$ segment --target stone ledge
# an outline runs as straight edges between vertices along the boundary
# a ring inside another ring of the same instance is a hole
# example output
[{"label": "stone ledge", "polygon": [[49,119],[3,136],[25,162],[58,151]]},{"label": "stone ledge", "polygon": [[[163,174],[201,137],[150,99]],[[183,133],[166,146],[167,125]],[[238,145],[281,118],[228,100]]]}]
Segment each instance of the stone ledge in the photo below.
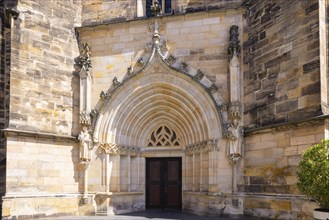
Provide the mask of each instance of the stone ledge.
[{"label": "stone ledge", "polygon": [[245,128],[244,135],[248,136],[256,134],[269,133],[273,133],[301,127],[310,126],[320,125],[325,119],[329,119],[329,115],[319,115],[321,116],[317,116],[310,118],[305,119],[286,122],[256,128]]},{"label": "stone ledge", "polygon": [[96,195],[112,197],[113,196],[118,196],[133,195],[141,195],[145,193],[143,192],[99,192],[95,193]]},{"label": "stone ledge", "polygon": [[309,200],[306,196],[302,195],[283,194],[278,194],[264,193],[245,193],[244,192],[243,197],[254,198],[274,199],[272,198],[275,197],[277,199],[294,199],[305,200],[309,201]]},{"label": "stone ledge", "polygon": [[26,131],[15,129],[8,128],[0,130],[7,136],[5,137],[29,137],[37,139],[48,139],[46,140],[54,139],[59,142],[60,141],[67,141],[78,142],[78,141],[77,137],[73,136],[65,135],[61,135],[52,133],[48,133],[35,131]]},{"label": "stone ledge", "polygon": [[82,197],[82,194],[77,193],[75,194],[25,194],[27,195],[21,194],[7,194],[2,197],[2,200],[7,200],[19,198],[46,198],[44,197],[53,198],[75,198]]}]

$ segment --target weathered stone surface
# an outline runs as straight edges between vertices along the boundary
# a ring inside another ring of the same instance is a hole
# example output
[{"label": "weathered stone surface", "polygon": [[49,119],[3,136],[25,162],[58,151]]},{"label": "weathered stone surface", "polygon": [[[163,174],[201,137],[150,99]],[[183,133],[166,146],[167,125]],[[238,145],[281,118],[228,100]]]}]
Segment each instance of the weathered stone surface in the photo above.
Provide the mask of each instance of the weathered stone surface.
[{"label": "weathered stone surface", "polygon": [[[20,2],[18,6],[22,12],[21,15],[15,23],[15,30],[13,33],[13,50],[21,51],[15,56],[11,66],[12,69],[16,70],[16,74],[11,74],[11,84],[13,87],[22,88],[19,92],[12,88],[11,93],[12,99],[17,101],[12,105],[11,109],[9,126],[16,129],[42,130],[44,132],[68,134],[77,134],[77,126],[73,126],[73,110],[77,108],[75,97],[72,92],[77,92],[77,88],[73,91],[71,86],[74,69],[74,57],[77,57],[79,52],[75,34],[74,33],[74,26],[79,24],[75,15],[79,9],[79,5],[63,4],[58,4],[54,1],[38,3],[31,1],[32,8],[28,8],[28,5]],[[61,109],[56,106],[66,106],[66,109]],[[30,114],[24,116],[25,111]],[[49,10],[50,6],[54,10]],[[19,97],[25,99],[15,99]],[[52,11],[56,11],[53,15]]]},{"label": "weathered stone surface", "polygon": [[[317,22],[319,18],[317,15],[318,7],[316,1],[310,1],[302,5],[299,1],[295,0],[291,2],[283,1],[270,2],[272,1],[245,1],[249,8],[250,12],[247,18],[248,25],[247,26],[248,37],[244,42],[244,56],[247,62],[244,67],[245,95],[256,94],[256,99],[247,99],[254,104],[245,108],[245,115],[248,119],[245,126],[258,127],[270,124],[290,121],[319,115],[318,111],[314,109],[313,110],[309,107],[319,105],[314,103],[308,103],[308,105],[299,105],[297,99],[312,94],[320,94],[319,83],[319,78],[314,80],[305,80],[302,73],[307,74],[315,73],[319,76],[320,67],[319,56],[319,39],[317,34],[311,36],[310,29],[318,30]],[[263,119],[262,104],[275,103],[279,103],[281,100],[288,104],[275,104],[276,114],[271,116],[272,123]],[[266,79],[273,77],[275,84],[275,88],[269,91]],[[303,110],[307,110],[308,114],[300,115]],[[260,88],[254,85],[260,83]],[[290,16],[293,16],[293,24]]]}]

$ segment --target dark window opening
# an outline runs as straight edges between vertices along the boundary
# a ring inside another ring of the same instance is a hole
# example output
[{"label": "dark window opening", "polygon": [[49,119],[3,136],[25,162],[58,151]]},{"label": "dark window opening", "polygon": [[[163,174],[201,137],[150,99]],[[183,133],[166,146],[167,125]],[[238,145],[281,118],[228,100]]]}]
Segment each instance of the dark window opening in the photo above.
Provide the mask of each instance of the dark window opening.
[{"label": "dark window opening", "polygon": [[[162,11],[163,14],[167,14],[172,13],[172,11],[171,6],[172,8],[171,0],[158,0],[160,5],[161,5]],[[155,0],[146,0],[146,15],[147,17],[151,17],[152,15],[151,6],[153,5],[153,1]]]}]

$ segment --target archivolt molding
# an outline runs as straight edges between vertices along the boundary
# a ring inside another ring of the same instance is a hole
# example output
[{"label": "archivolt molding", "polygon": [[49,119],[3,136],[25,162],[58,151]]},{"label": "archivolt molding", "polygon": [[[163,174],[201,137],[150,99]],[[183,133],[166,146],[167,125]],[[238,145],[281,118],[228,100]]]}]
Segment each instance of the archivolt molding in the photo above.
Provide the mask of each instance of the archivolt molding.
[{"label": "archivolt molding", "polygon": [[[218,90],[217,86],[210,80],[205,75],[201,70],[195,69],[189,66],[185,63],[180,61],[170,54],[166,46],[166,41],[160,36],[159,31],[159,25],[157,20],[152,24],[151,28],[153,31],[152,42],[145,45],[144,52],[140,59],[138,59],[138,62],[133,66],[128,67],[127,73],[120,83],[117,78],[113,79],[112,85],[107,92],[102,91],[100,94],[100,100],[97,105],[95,109],[96,112],[94,120],[105,120],[100,118],[98,113],[104,108],[116,91],[126,86],[127,82],[145,72],[146,68],[150,67],[153,60],[156,59],[161,60],[164,65],[175,72],[180,73],[189,77],[195,82],[200,85],[209,96],[213,102],[217,110],[220,122],[220,126],[223,133],[225,133],[224,118],[225,117],[222,110],[225,109],[223,103],[223,99],[221,95]],[[99,122],[94,123],[94,130]],[[98,137],[95,136],[95,141],[98,142]]]}]

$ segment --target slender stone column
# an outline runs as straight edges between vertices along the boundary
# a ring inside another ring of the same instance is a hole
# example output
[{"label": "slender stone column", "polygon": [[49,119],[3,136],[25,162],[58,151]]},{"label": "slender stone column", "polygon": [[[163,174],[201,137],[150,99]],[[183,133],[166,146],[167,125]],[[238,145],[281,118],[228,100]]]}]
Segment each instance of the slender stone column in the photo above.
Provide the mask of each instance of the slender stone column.
[{"label": "slender stone column", "polygon": [[81,69],[79,74],[80,78],[80,117],[79,121],[82,129],[78,138],[80,142],[80,149],[79,147],[80,155],[80,163],[83,168],[84,175],[84,179],[83,186],[84,184],[83,201],[85,203],[87,203],[88,189],[88,168],[90,164],[91,158],[92,140],[89,128],[91,124],[91,119],[90,115],[91,111],[91,68],[91,64],[90,55],[91,57],[90,44],[86,43],[82,45],[81,54],[79,58],[79,62]]},{"label": "slender stone column", "polygon": [[203,154],[202,156],[203,152],[201,151],[200,150],[199,157],[199,167],[200,165],[199,170],[200,170],[199,173],[200,171],[199,178],[199,184],[200,182],[199,187],[199,191],[202,191],[203,184],[204,184],[203,180],[202,176],[203,178],[202,166]]},{"label": "slender stone column", "polygon": [[87,161],[85,161],[80,163],[82,165],[84,172],[84,184],[83,182],[84,187],[82,188],[84,188],[83,193],[83,204],[87,204],[88,202],[88,172],[89,162]]},{"label": "slender stone column", "polygon": [[239,37],[238,26],[234,25],[230,29],[230,43],[228,49],[229,64],[230,78],[230,100],[228,112],[228,119],[229,121],[226,125],[226,137],[228,140],[228,146],[227,153],[229,158],[232,163],[232,193],[237,193],[237,179],[238,169],[237,165],[243,154],[242,149],[242,136],[241,103],[241,82],[240,59],[240,55],[241,51]]},{"label": "slender stone column", "polygon": [[192,191],[195,192],[195,155],[193,152],[192,161]]},{"label": "slender stone column", "polygon": [[108,194],[110,191],[110,167],[108,166],[110,166],[109,162],[110,164],[109,159],[109,154],[106,154],[106,158],[105,173],[106,171],[105,175],[105,179],[106,191]]}]

